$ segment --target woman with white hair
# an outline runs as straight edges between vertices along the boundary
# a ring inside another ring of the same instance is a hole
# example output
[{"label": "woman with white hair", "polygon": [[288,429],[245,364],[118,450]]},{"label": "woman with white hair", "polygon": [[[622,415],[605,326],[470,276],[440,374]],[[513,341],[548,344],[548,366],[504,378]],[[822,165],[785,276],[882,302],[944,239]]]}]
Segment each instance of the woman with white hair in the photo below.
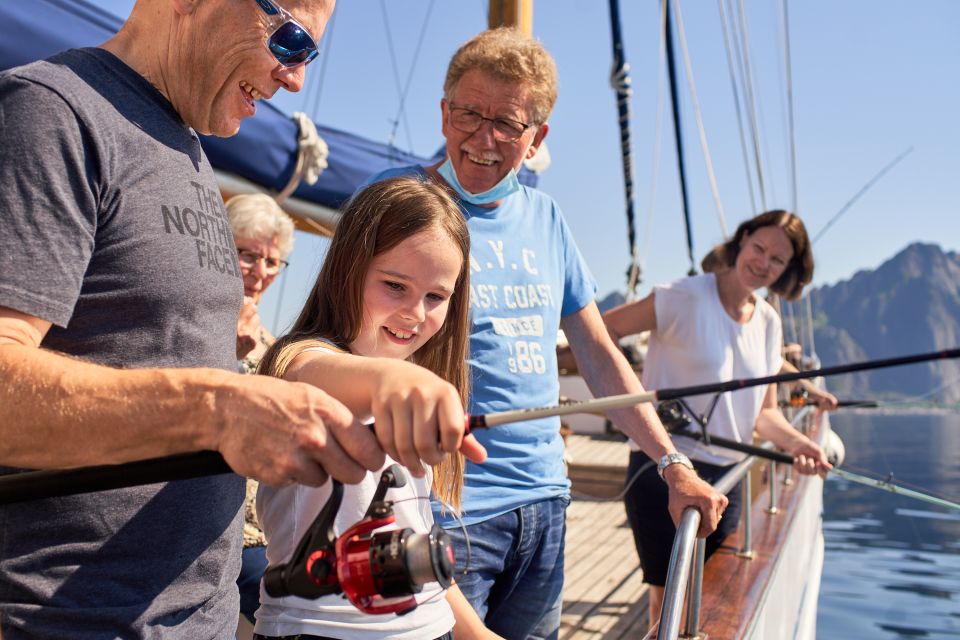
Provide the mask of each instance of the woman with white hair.
[{"label": "woman with white hair", "polygon": [[294,225],[292,220],[271,197],[265,194],[242,194],[231,198],[225,203],[238,253],[238,260],[244,286],[244,304],[238,324],[237,337],[237,354],[240,372],[253,373],[259,360],[275,339],[262,325],[256,309],[265,290],[288,264],[286,260],[292,250]]},{"label": "woman with white hair", "polygon": [[[285,267],[294,242],[294,225],[292,220],[269,195],[257,193],[236,195],[225,203],[237,250],[239,266],[244,288],[244,303],[238,323],[236,341],[238,368],[241,373],[255,373],[258,363],[275,338],[261,323],[257,308],[263,293]],[[259,584],[267,565],[265,550],[266,541],[255,512],[254,500],[258,484],[248,478],[243,535],[243,550],[241,571],[237,581],[240,597],[240,611],[252,624],[259,602]]]}]

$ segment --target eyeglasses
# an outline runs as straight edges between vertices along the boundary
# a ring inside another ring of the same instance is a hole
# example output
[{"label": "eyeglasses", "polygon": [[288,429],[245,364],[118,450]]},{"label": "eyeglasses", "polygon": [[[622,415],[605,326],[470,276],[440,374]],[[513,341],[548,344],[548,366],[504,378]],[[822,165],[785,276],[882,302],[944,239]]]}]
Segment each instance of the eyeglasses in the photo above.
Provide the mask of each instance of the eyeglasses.
[{"label": "eyeglasses", "polygon": [[243,249],[238,249],[237,251],[240,264],[244,267],[249,268],[253,268],[258,262],[263,261],[267,275],[274,275],[278,273],[288,266],[289,262],[282,259],[265,256],[257,252]]},{"label": "eyeglasses", "polygon": [[449,111],[451,125],[456,129],[464,133],[474,133],[486,122],[492,122],[494,138],[501,141],[512,142],[520,138],[526,130],[534,125],[507,118],[488,118],[468,108],[454,106],[451,102]]},{"label": "eyeglasses", "polygon": [[277,4],[268,0],[254,0],[266,16],[266,22],[270,32],[266,41],[267,47],[280,64],[288,68],[293,68],[301,64],[308,65],[319,53],[317,43],[307,30],[289,13]]}]

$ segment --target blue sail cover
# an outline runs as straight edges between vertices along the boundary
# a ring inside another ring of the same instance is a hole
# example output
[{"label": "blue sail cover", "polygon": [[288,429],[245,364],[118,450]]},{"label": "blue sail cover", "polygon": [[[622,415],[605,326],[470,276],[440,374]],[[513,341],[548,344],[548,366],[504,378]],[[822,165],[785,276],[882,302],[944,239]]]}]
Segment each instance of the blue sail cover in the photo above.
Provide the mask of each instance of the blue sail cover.
[{"label": "blue sail cover", "polygon": [[[0,70],[42,59],[68,48],[99,45],[113,35],[122,26],[123,20],[84,0],[0,0]],[[239,134],[231,138],[202,137],[202,143],[211,163],[217,170],[237,175],[268,189],[279,191],[287,184],[295,168],[298,152],[298,128],[295,122],[271,104],[260,101],[255,115],[242,124]],[[432,161],[368,139],[318,124],[316,128],[329,147],[328,167],[315,185],[300,184],[292,196],[335,209],[369,176],[388,168],[413,164],[428,164]],[[524,168],[520,174],[521,182],[535,187],[536,175]]]}]

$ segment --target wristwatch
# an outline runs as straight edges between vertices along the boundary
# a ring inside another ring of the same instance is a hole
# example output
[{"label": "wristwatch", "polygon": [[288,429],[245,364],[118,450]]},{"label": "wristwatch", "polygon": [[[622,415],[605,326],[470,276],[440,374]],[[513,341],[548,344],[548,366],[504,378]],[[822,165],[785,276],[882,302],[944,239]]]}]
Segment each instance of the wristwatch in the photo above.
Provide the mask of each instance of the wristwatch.
[{"label": "wristwatch", "polygon": [[657,469],[659,475],[662,479],[664,472],[668,466],[675,464],[680,464],[691,470],[694,470],[693,464],[687,456],[678,452],[673,452],[665,455],[660,458]]}]

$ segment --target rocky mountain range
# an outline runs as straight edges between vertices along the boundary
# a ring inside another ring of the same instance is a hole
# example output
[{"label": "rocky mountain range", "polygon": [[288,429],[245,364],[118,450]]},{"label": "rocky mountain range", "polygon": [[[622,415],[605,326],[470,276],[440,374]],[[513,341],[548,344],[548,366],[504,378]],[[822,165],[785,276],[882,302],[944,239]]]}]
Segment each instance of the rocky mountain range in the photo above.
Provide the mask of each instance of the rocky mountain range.
[{"label": "rocky mountain range", "polygon": [[[815,342],[817,354],[825,366],[955,348],[960,344],[960,256],[955,252],[944,252],[938,245],[917,243],[908,246],[874,270],[858,272],[848,280],[814,289],[811,293],[815,322]],[[933,362],[838,376],[829,381],[829,386],[837,395],[893,399],[915,398],[922,396],[934,402],[952,404],[960,402],[960,361],[942,360]]]}]

